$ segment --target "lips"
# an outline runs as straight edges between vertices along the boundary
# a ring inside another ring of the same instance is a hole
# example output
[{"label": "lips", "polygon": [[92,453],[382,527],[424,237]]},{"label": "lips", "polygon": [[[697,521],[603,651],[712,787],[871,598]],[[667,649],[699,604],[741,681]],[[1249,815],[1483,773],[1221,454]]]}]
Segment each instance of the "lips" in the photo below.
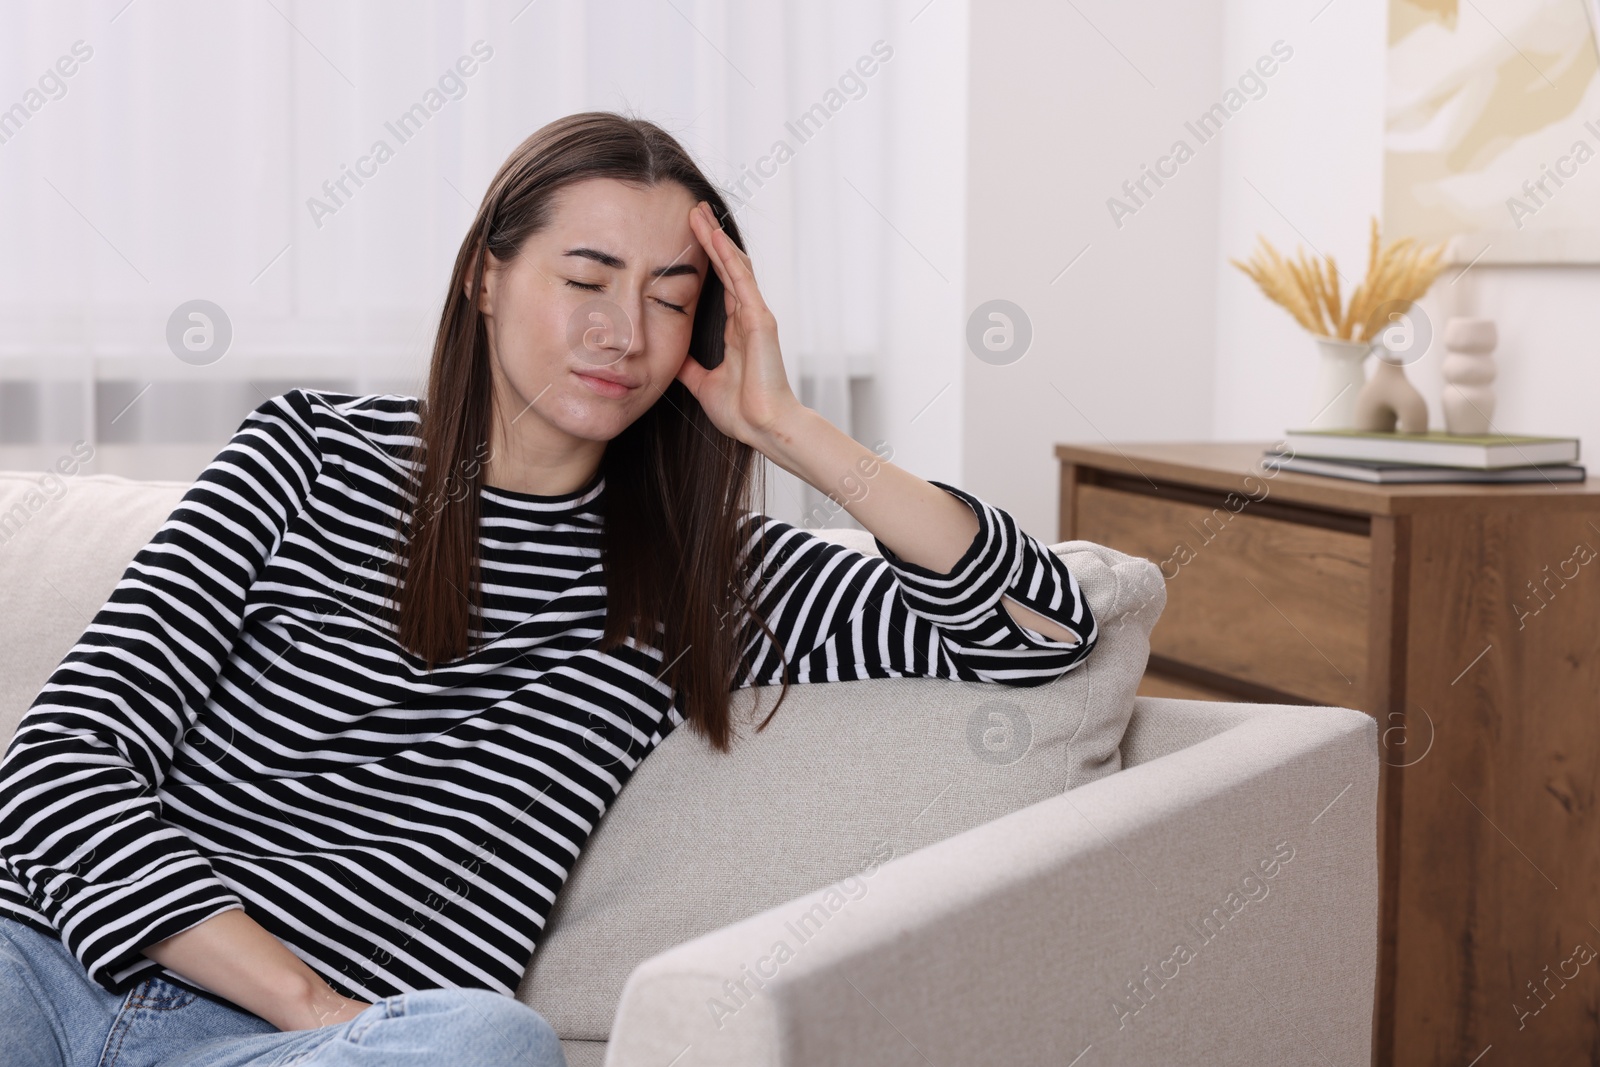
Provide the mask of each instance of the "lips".
[{"label": "lips", "polygon": [[591,369],[586,371],[572,371],[587,387],[600,395],[613,398],[624,396],[640,384],[630,379],[615,374]]}]

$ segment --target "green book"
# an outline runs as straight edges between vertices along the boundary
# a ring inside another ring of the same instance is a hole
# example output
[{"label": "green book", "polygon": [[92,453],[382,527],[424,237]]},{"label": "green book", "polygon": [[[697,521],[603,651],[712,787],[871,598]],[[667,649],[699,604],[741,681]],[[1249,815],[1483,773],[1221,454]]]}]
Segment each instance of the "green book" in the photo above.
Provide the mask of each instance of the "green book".
[{"label": "green book", "polygon": [[1436,430],[1418,434],[1345,430],[1322,430],[1302,429],[1288,431],[1284,442],[1294,455],[1484,470],[1576,463],[1580,455],[1578,438],[1495,434],[1477,436],[1455,435]]}]

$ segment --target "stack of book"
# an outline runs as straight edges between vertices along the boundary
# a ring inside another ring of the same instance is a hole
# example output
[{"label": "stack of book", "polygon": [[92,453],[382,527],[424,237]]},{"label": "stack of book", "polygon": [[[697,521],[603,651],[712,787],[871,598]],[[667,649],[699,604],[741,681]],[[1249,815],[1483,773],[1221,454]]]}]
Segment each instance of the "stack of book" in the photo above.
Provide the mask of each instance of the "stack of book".
[{"label": "stack of book", "polygon": [[1436,431],[1412,434],[1341,430],[1295,430],[1287,433],[1283,447],[1265,454],[1265,467],[1384,484],[1406,484],[1439,482],[1506,483],[1529,482],[1583,482],[1586,469],[1578,464],[1579,442],[1576,438],[1495,435],[1477,436],[1454,435]]}]

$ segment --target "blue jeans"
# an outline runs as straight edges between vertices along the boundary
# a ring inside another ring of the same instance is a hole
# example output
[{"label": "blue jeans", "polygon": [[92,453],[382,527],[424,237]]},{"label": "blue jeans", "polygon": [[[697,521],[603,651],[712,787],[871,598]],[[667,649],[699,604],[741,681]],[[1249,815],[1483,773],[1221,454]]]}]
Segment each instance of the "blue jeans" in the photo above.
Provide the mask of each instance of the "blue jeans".
[{"label": "blue jeans", "polygon": [[309,1030],[281,1031],[252,1013],[153,976],[143,979],[126,994],[112,994],[96,983],[59,939],[0,915],[0,1059],[9,1067],[492,1067],[567,1067],[556,1033],[537,1011],[511,998],[483,989],[430,989],[390,996],[345,1022]]}]

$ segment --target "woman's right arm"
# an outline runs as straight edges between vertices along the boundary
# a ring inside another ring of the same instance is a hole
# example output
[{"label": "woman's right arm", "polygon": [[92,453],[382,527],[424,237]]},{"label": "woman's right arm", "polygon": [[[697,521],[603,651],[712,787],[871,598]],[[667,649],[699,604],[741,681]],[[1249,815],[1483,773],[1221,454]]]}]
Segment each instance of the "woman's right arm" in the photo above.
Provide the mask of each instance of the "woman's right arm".
[{"label": "woman's right arm", "polygon": [[[0,859],[95,982],[113,992],[151,965],[143,950],[162,942],[178,965],[172,970],[212,989],[206,975],[228,987],[230,967],[293,955],[243,913],[243,904],[188,835],[165,820],[159,792],[180,744],[206,702],[239,636],[248,591],[278,548],[289,524],[303,510],[324,462],[313,421],[315,401],[297,389],[265,402],[252,412],[128,567],[119,583],[25,713],[0,765]],[[273,998],[293,995],[269,983],[291,970],[284,966],[263,976],[270,986],[257,994],[235,982],[244,1009],[282,1015]]]},{"label": "woman's right arm", "polygon": [[346,998],[332,989],[294,953],[240,909],[230,909],[143,950],[145,955],[278,1027],[280,1031],[309,1029],[345,1021],[369,1006],[367,1002]]}]

